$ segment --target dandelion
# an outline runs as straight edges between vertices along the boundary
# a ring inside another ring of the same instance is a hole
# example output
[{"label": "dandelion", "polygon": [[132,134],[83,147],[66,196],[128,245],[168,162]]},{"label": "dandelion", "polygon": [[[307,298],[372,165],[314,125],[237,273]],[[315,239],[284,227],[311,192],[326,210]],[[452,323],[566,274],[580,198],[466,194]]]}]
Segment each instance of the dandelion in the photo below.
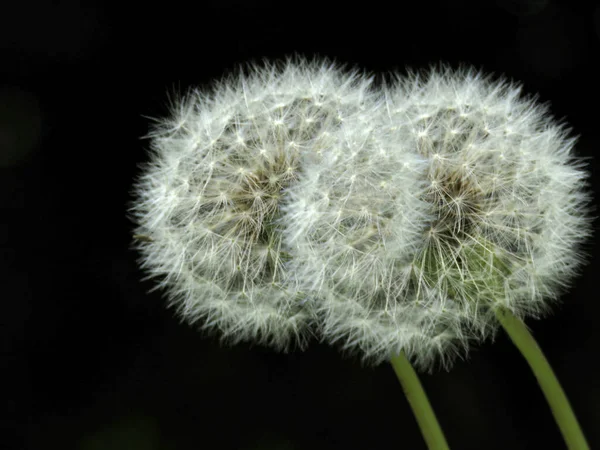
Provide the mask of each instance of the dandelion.
[{"label": "dandelion", "polygon": [[441,66],[423,74],[413,73],[396,79],[395,85],[384,89],[385,105],[379,110],[378,127],[365,139],[350,140],[347,153],[328,155],[328,169],[305,184],[302,200],[310,199],[304,234],[295,240],[302,256],[296,260],[307,264],[297,272],[312,274],[317,286],[316,309],[322,319],[321,327],[324,338],[374,364],[390,359],[397,371],[403,370],[398,358],[407,356],[419,369],[431,371],[438,363],[448,368],[456,356],[465,354],[471,342],[491,336],[502,324],[531,363],[549,400],[566,439],[573,448],[584,448],[585,442],[564,395],[542,354],[531,357],[531,344],[522,321],[526,317],[542,317],[567,286],[583,261],[581,245],[590,234],[589,199],[584,162],[573,155],[575,140],[567,127],[551,118],[547,107],[522,94],[520,85],[485,76],[470,68],[454,70]]},{"label": "dandelion", "polygon": [[364,114],[370,99],[370,80],[357,72],[346,72],[329,61],[311,62],[298,58],[279,65],[253,66],[223,80],[209,93],[194,90],[174,101],[170,117],[159,120],[150,134],[152,154],[134,188],[135,199],[130,210],[137,225],[135,233],[145,238],[137,240],[143,269],[167,292],[170,303],[186,321],[216,332],[228,342],[251,341],[284,350],[294,343],[303,348],[310,333],[312,314],[304,292],[288,267],[296,252],[281,236],[290,225],[279,219],[289,193],[304,171],[303,162],[331,149],[345,120]]},{"label": "dandelion", "polygon": [[581,244],[589,235],[587,176],[583,162],[573,155],[574,140],[566,127],[553,121],[545,106],[522,96],[520,86],[503,81],[494,81],[471,69],[452,70],[442,67],[423,76],[414,74],[398,79],[395,87],[386,89],[384,106],[378,109],[378,127],[352,130],[337,152],[331,152],[318,163],[327,169],[299,180],[297,201],[307,203],[303,209],[291,201],[284,211],[303,224],[302,234],[288,237],[299,248],[298,269],[303,280],[311,280],[320,297],[318,308],[324,318],[323,332],[331,341],[343,340],[345,349],[358,351],[365,360],[378,363],[401,351],[407,352],[421,369],[431,370],[440,359],[447,367],[459,351],[468,347],[469,340],[491,335],[498,326],[495,313],[501,307],[521,318],[543,316],[582,264]]}]

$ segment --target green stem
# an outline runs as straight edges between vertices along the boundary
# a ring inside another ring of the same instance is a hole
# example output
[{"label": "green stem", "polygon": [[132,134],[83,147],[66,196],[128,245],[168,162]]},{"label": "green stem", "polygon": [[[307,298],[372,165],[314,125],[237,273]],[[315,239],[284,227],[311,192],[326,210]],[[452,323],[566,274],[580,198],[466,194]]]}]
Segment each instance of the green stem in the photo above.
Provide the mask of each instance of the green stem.
[{"label": "green stem", "polygon": [[516,317],[509,311],[505,309],[499,309],[496,314],[503,327],[530,366],[545,396],[569,450],[587,450],[589,447],[567,398],[558,381],[552,369],[540,348],[522,320]]},{"label": "green stem", "polygon": [[398,378],[402,386],[406,397],[411,407],[429,449],[444,450],[449,448],[442,431],[417,375],[404,353],[391,357],[391,363]]}]

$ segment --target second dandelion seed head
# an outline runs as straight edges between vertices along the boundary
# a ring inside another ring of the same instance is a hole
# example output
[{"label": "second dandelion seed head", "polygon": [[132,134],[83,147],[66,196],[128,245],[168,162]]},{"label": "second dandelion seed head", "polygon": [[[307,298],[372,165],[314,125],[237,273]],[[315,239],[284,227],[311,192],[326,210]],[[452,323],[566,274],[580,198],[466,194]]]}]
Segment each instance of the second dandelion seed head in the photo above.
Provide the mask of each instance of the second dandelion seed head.
[{"label": "second dandelion seed head", "polygon": [[323,169],[297,189],[299,199],[306,204],[295,242],[302,256],[295,270],[317,296],[316,305],[324,338],[362,356],[366,362],[379,363],[402,351],[421,369],[430,370],[438,364],[449,366],[456,355],[462,355],[471,342],[492,334],[498,326],[494,311],[505,307],[519,317],[542,315],[582,262],[579,245],[589,234],[587,175],[581,162],[573,156],[574,138],[548,114],[546,107],[521,95],[521,87],[501,79],[495,80],[467,67],[454,70],[442,66],[421,74],[412,73],[383,90],[383,101],[367,127],[354,127],[340,147],[318,163]]}]

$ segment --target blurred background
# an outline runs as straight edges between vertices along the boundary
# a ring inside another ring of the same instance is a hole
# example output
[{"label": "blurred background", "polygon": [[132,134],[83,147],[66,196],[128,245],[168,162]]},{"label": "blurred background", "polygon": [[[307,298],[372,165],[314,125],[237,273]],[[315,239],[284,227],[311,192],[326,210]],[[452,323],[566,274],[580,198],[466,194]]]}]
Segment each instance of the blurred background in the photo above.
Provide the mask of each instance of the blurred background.
[{"label": "blurred background", "polygon": [[[131,245],[132,226],[125,215],[131,184],[147,154],[149,118],[167,113],[167,91],[207,85],[244,62],[283,58],[293,54],[325,56],[381,74],[443,61],[456,65],[462,62],[524,82],[524,90],[550,102],[554,116],[568,121],[579,136],[578,155],[591,157],[592,187],[598,199],[600,81],[600,4],[557,0],[515,0],[367,3],[212,1],[133,6],[122,2],[68,0],[60,2],[4,2],[0,9],[0,347],[2,449],[78,449],[180,450],[210,448],[254,450],[357,449],[425,449],[421,434],[390,366],[368,368],[325,345],[315,343],[306,351],[284,355],[248,345],[227,348],[176,319],[159,292],[147,293],[154,283],[142,280]],[[531,371],[507,337],[501,332],[495,341],[479,346],[450,370],[422,375],[422,381],[453,449],[559,449],[566,448]],[[589,245],[590,261],[550,318],[528,322],[569,397],[592,448],[600,448],[600,376],[598,358],[600,305],[597,301],[598,249],[595,241]]]}]

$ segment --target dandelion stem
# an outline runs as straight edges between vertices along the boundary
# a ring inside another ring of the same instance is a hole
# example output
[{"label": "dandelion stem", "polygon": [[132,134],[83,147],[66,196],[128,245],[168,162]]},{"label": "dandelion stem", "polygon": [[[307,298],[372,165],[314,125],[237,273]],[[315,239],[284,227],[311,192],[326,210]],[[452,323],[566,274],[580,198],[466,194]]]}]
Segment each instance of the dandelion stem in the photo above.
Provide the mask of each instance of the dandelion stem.
[{"label": "dandelion stem", "polygon": [[449,448],[443,433],[417,375],[410,363],[402,351],[400,354],[391,358],[391,363],[399,380],[421,430],[423,437],[426,442],[429,449],[443,450]]},{"label": "dandelion stem", "polygon": [[503,308],[498,310],[496,314],[500,322],[513,342],[520,351],[530,366],[545,396],[569,450],[585,450],[590,449],[566,396],[542,351],[524,323],[509,311]]}]

